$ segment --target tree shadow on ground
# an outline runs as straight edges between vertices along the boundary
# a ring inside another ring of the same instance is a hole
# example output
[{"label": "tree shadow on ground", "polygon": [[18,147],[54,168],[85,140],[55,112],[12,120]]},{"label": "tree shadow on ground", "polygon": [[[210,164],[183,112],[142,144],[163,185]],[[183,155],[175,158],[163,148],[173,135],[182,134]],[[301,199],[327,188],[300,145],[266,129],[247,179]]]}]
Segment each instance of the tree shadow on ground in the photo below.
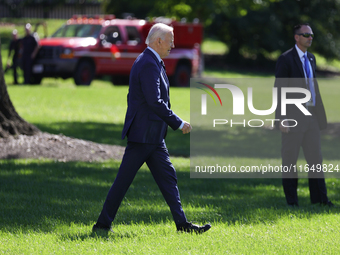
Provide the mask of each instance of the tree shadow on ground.
[{"label": "tree shadow on ground", "polygon": [[[277,159],[281,159],[281,134],[278,130],[262,128],[253,128],[235,127],[223,130],[208,130],[198,128],[192,132],[190,144],[191,148],[191,156],[205,156],[216,157],[220,156],[225,157],[243,157],[260,158],[269,159],[267,158]],[[340,146],[340,137],[336,135],[331,135],[324,132],[321,136],[321,142],[323,158],[327,160],[340,160],[340,155],[337,150]],[[300,159],[305,159],[301,148],[299,156]]]},{"label": "tree shadow on ground", "polygon": [[[126,146],[127,141],[126,138],[122,141],[121,137],[123,126],[122,124],[105,123],[91,122],[56,122],[58,123],[47,124],[49,125],[37,123],[34,124],[42,131],[54,134],[59,134],[61,133],[67,136],[91,141],[104,144]],[[190,153],[190,135],[183,135],[181,131],[178,130],[174,131],[170,128],[168,130],[166,141],[168,149],[170,154],[176,156],[182,156],[189,157]]]},{"label": "tree shadow on ground", "polygon": [[66,136],[87,140],[99,143],[106,144],[126,146],[126,140],[121,140],[121,133],[123,128],[122,124],[105,123],[95,122],[55,122],[57,123],[46,124],[34,123],[41,131],[50,133],[55,134],[59,134],[61,133]]},{"label": "tree shadow on ground", "polygon": [[[91,226],[97,219],[108,191],[118,171],[119,162],[86,163],[78,162],[71,162],[65,163],[49,161],[26,161],[9,160],[0,162],[0,216],[2,220],[0,224],[0,229],[10,232],[21,231],[35,231],[52,232],[61,224],[65,225],[80,224]],[[301,208],[296,210],[290,210],[286,205],[282,190],[280,179],[190,179],[189,168],[177,167],[178,183],[184,210],[189,220],[200,222],[226,222],[231,225],[238,221],[244,224],[253,224],[270,221],[274,222],[286,215],[294,214],[298,217],[312,217],[319,214],[328,213],[334,214],[339,213],[339,208],[330,210],[324,206],[310,206],[307,180],[300,180],[299,193]],[[116,218],[114,224],[149,223],[160,223],[172,219],[170,211],[150,173],[144,166],[138,173],[123,201]],[[330,199],[336,202],[340,189],[340,184],[330,185],[338,180],[331,178],[328,182],[328,191]]]}]

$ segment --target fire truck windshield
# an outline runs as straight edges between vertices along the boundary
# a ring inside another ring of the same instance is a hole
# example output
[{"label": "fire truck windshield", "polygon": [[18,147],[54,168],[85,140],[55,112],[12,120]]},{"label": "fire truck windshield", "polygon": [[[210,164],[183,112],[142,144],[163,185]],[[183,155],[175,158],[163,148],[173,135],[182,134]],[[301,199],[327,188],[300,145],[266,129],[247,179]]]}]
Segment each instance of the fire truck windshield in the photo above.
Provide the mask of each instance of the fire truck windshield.
[{"label": "fire truck windshield", "polygon": [[54,33],[51,37],[92,37],[97,38],[99,35],[100,31],[102,27],[101,25],[85,24],[72,24],[68,25],[64,25]]}]

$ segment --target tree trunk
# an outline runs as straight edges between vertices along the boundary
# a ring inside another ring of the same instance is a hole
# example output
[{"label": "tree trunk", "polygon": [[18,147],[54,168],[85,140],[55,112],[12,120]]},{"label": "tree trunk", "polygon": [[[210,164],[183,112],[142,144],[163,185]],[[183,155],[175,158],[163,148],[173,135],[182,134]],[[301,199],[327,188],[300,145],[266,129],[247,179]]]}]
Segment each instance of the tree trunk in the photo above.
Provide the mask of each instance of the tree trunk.
[{"label": "tree trunk", "polygon": [[6,138],[4,137],[15,136],[21,134],[29,135],[33,135],[41,131],[38,128],[22,119],[16,111],[10,99],[9,95],[7,91],[7,87],[4,78],[4,74],[2,62],[1,51],[1,40],[0,42],[0,137]]}]

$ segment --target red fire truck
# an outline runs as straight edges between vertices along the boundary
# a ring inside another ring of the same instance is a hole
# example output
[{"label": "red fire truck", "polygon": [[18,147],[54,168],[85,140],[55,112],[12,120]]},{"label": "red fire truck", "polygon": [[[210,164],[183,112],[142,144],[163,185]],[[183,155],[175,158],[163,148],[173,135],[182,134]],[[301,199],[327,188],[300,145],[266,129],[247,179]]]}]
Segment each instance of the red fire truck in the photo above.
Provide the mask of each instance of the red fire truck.
[{"label": "red fire truck", "polygon": [[173,85],[180,86],[189,86],[190,77],[199,76],[203,68],[203,61],[200,46],[203,35],[203,27],[199,22],[190,23],[178,22],[170,19],[160,18],[149,21],[138,19],[116,19],[114,15],[97,16],[89,17],[75,15],[70,19],[50,37],[39,41],[40,48],[33,66],[33,72],[32,83],[39,84],[44,77],[55,77],[68,78],[73,77],[75,84],[80,85],[90,85],[93,79],[105,75],[110,75],[115,83],[123,77],[128,77],[130,70],[135,59],[146,47],[145,42],[146,37],[152,25],[158,22],[162,22],[174,27],[175,38],[174,39],[175,47],[171,52],[169,56],[164,59],[167,73]]}]

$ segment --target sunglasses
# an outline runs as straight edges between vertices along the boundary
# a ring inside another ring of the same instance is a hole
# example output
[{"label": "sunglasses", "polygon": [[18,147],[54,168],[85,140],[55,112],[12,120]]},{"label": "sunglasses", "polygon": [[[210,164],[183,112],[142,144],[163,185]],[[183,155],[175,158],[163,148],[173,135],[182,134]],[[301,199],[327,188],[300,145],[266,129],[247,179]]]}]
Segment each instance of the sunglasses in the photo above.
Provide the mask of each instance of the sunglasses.
[{"label": "sunglasses", "polygon": [[313,38],[314,38],[314,34],[308,33],[300,33],[296,35],[300,35],[306,38],[312,37]]}]

